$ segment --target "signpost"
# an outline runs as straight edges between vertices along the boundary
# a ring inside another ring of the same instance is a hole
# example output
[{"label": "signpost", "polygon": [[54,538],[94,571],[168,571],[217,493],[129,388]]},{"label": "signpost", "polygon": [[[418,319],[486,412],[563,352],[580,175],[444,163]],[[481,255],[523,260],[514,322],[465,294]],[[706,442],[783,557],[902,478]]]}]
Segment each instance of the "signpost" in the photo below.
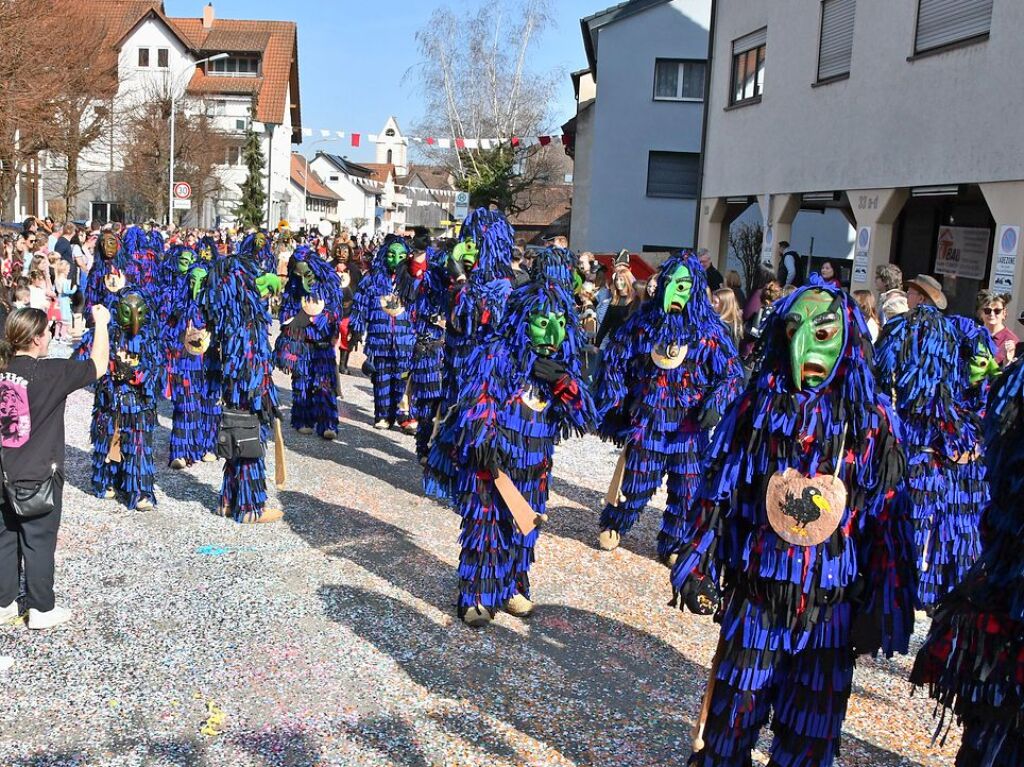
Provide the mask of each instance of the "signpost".
[{"label": "signpost", "polygon": [[191,209],[191,197],[192,191],[189,183],[182,181],[174,182],[173,191],[172,210],[187,210]]},{"label": "signpost", "polygon": [[1013,293],[1016,265],[1020,247],[1021,226],[1005,225],[999,229],[998,249],[990,280],[990,288],[1003,293]]},{"label": "signpost", "polygon": [[456,193],[455,198],[455,205],[454,218],[460,222],[465,219],[469,212],[469,206],[470,196],[468,192],[462,191]]},{"label": "signpost", "polygon": [[869,252],[871,240],[871,227],[863,226],[858,231],[855,248],[852,278],[852,283],[863,284],[868,283],[869,260]]}]

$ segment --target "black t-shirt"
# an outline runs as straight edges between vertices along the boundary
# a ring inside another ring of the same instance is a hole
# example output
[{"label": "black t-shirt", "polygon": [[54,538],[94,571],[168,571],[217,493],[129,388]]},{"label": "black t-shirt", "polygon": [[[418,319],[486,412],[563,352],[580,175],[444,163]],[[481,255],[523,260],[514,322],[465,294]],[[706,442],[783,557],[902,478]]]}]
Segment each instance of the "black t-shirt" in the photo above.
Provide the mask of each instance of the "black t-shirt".
[{"label": "black t-shirt", "polygon": [[713,292],[721,288],[724,282],[723,276],[721,274],[713,265],[709,265],[705,272],[708,285],[712,292]]},{"label": "black t-shirt", "polygon": [[95,364],[89,360],[39,359],[19,354],[12,359],[5,372],[0,373],[0,437],[3,445],[2,462],[9,481],[41,481],[50,475],[53,463],[63,474],[65,451],[65,401],[69,394],[96,381]]}]

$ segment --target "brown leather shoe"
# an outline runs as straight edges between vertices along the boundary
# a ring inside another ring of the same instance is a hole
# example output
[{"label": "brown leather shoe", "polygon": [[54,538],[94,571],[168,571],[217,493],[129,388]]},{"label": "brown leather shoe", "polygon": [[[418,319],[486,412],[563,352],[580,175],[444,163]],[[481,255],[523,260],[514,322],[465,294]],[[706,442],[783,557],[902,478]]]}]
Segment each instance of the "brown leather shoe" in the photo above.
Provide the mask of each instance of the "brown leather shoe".
[{"label": "brown leather shoe", "polygon": [[245,524],[264,524],[276,522],[283,519],[284,513],[282,509],[278,508],[264,508],[261,514],[257,515],[251,512],[245,515],[243,522]]}]

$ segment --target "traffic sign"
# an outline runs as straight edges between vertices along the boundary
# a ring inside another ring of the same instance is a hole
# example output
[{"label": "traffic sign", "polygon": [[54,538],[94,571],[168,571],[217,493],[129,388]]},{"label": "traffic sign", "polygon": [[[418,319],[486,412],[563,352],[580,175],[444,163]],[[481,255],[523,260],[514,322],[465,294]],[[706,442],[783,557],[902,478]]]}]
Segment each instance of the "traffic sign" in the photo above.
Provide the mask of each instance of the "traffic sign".
[{"label": "traffic sign", "polygon": [[189,200],[192,193],[191,187],[189,183],[183,181],[179,181],[174,183],[173,191],[173,195],[176,200]]},{"label": "traffic sign", "polygon": [[174,199],[172,202],[173,209],[178,210],[190,210],[192,206],[190,199]]},{"label": "traffic sign", "polygon": [[468,215],[470,198],[469,192],[464,191],[456,192],[455,199],[455,218],[461,221],[463,219]]}]

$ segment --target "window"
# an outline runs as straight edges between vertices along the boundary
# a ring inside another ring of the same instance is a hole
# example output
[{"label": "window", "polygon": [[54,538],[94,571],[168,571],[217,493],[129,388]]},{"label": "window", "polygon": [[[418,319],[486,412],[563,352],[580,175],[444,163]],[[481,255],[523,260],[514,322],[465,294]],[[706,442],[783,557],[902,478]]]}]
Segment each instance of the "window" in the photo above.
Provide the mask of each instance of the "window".
[{"label": "window", "polygon": [[391,164],[393,160],[393,151],[392,149],[388,149],[386,155],[386,162],[387,164]]},{"label": "window", "polygon": [[249,126],[247,118],[240,118],[235,120],[235,127],[237,131],[242,132],[247,131]]},{"label": "window", "polygon": [[207,102],[207,117],[218,117],[226,115],[227,102],[224,100],[211,100]]},{"label": "window", "polygon": [[699,153],[651,151],[649,155],[647,186],[647,196],[695,199],[697,194],[699,167]]},{"label": "window", "polygon": [[733,41],[733,64],[731,104],[737,104],[759,100],[763,92],[767,29],[762,29]]},{"label": "window", "polygon": [[339,180],[339,176],[337,175],[330,175],[329,177],[329,181],[334,182],[338,182]]},{"label": "window", "polygon": [[166,48],[159,48],[157,51],[157,67],[165,69],[169,67],[169,50]]},{"label": "window", "polygon": [[849,74],[851,66],[855,16],[856,0],[823,0],[821,10],[821,22],[817,78],[819,82]]},{"label": "window", "polygon": [[654,100],[688,100],[699,101],[703,100],[706,65],[704,61],[690,61],[663,59],[657,59],[655,67]]},{"label": "window", "polygon": [[143,68],[150,66],[150,52],[148,48],[138,48],[138,67]]},{"label": "window", "polygon": [[242,146],[228,146],[226,152],[226,156],[224,165],[229,166],[239,166],[243,165],[242,150]]},{"label": "window", "polygon": [[257,76],[259,72],[259,55],[232,55],[225,58],[207,62],[208,72],[212,74],[228,76]]},{"label": "window", "polygon": [[919,0],[915,47],[915,54],[939,48],[962,41],[987,37],[990,31],[993,6],[993,0]]}]

